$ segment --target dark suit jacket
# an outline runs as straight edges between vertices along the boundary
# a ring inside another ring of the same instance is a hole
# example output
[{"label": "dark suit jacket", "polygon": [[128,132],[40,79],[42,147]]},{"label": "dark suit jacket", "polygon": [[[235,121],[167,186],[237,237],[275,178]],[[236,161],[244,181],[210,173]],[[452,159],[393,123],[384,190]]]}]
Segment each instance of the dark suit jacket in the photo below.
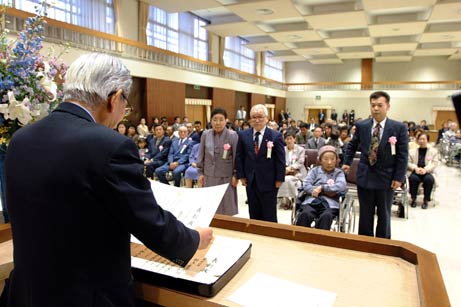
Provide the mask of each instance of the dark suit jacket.
[{"label": "dark suit jacket", "polygon": [[130,254],[130,233],[136,236],[149,248],[183,266],[191,259],[199,244],[199,234],[187,228],[168,212],[161,209],[153,196],[149,181],[143,175],[143,162],[139,159],[137,147],[132,140],[104,126],[94,123],[89,114],[83,109],[73,103],[62,103],[51,115],[16,132],[8,148],[6,164],[7,196],[11,217],[14,249],[14,270],[11,275],[9,306],[33,307],[74,306],[134,306],[131,286],[132,282]]},{"label": "dark suit jacket", "polygon": [[461,122],[461,92],[458,93],[452,96],[453,105],[454,105],[457,117],[458,122]]},{"label": "dark suit jacket", "polygon": [[[237,179],[246,178],[250,187],[254,180],[259,191],[270,191],[275,189],[275,181],[283,182],[285,178],[285,155],[284,146],[281,133],[268,128],[266,128],[263,136],[258,155],[254,151],[253,128],[239,132],[239,138],[236,155]],[[270,159],[267,158],[267,144],[268,140],[273,142],[272,154]]]},{"label": "dark suit jacket", "polygon": [[180,140],[181,139],[178,138],[174,139],[170,148],[168,156],[168,163],[177,162],[181,165],[184,164],[188,164],[189,155],[190,155],[192,148],[195,143],[187,138],[186,137],[184,143],[179,146],[179,142]]},{"label": "dark suit jacket", "polygon": [[[361,152],[360,160],[357,172],[357,185],[364,188],[373,189],[386,189],[390,188],[393,179],[404,183],[408,160],[408,135],[406,127],[401,123],[387,118],[378,150],[378,155],[376,164],[371,166],[368,161],[368,153],[372,137],[371,135],[372,131],[373,119],[367,119],[356,123],[356,131],[345,151],[344,160],[344,165],[351,165],[355,152],[357,151]],[[391,154],[391,145],[388,140],[391,136],[395,136],[397,139],[395,156]]]},{"label": "dark suit jacket", "polygon": [[[156,144],[157,139],[156,137],[152,138],[149,142],[149,150],[148,157],[149,159],[153,159],[155,161],[162,161],[166,164],[169,152],[169,150],[172,142],[169,137],[165,136],[160,140],[158,147]],[[160,146],[162,146],[161,150],[160,151]]]}]

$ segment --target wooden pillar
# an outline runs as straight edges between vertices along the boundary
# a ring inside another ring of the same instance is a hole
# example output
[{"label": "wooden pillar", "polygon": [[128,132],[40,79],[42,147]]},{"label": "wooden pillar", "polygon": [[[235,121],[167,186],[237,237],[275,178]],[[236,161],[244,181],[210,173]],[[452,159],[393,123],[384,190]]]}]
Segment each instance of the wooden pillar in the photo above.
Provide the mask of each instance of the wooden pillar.
[{"label": "wooden pillar", "polygon": [[362,59],[361,72],[361,89],[372,89],[373,83],[372,85],[373,79],[373,59]]}]

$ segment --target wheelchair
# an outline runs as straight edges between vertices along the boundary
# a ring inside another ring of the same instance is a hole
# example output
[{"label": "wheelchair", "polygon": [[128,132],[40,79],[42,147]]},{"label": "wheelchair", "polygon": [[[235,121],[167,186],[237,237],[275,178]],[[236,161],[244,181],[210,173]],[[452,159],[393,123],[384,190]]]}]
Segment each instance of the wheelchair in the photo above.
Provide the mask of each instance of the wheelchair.
[{"label": "wheelchair", "polygon": [[[353,233],[355,230],[355,224],[356,214],[354,204],[354,200],[347,197],[347,191],[340,194],[339,209],[337,214],[333,219],[330,229],[331,231],[347,233]],[[298,210],[307,196],[307,192],[300,188],[294,204],[292,208],[292,214],[291,221],[292,225],[296,225],[299,215]],[[311,228],[315,228],[315,224],[318,219],[314,219],[314,220],[310,226]]]}]

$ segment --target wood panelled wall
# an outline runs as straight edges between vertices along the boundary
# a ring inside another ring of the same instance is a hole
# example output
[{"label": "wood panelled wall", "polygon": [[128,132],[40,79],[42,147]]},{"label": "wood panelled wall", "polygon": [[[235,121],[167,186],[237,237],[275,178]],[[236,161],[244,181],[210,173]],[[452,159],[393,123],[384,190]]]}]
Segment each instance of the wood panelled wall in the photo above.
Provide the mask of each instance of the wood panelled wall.
[{"label": "wood panelled wall", "polygon": [[230,120],[234,120],[236,112],[237,111],[235,107],[235,92],[236,91],[232,90],[217,88],[213,88],[212,104],[212,108],[222,108],[227,111],[227,115]]},{"label": "wood panelled wall", "polygon": [[129,102],[132,107],[132,111],[127,118],[128,122],[137,126],[140,119],[148,114],[146,108],[146,100],[145,96],[146,92],[145,87],[145,78],[133,77],[132,80],[133,81],[130,94],[128,98]]},{"label": "wood panelled wall", "polygon": [[182,118],[185,114],[186,85],[183,83],[154,79],[146,79],[146,112],[148,119],[148,124],[151,125],[153,116],[167,116],[168,121],[172,123],[175,116],[179,116]]},{"label": "wood panelled wall", "polygon": [[266,97],[265,95],[252,93],[250,101],[251,107],[257,104],[265,104],[266,102]]},{"label": "wood panelled wall", "polygon": [[282,97],[275,97],[275,109],[274,120],[278,121],[278,115],[279,115],[281,110],[287,111],[286,110],[286,98]]}]

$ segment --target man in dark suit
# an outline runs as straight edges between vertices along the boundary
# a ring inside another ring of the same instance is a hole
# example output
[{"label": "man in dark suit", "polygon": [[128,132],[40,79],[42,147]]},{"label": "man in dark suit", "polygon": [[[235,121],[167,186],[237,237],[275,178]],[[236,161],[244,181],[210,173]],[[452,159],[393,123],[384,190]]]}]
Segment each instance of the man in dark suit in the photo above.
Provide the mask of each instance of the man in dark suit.
[{"label": "man in dark suit", "polygon": [[307,148],[312,149],[318,149],[325,145],[326,140],[322,137],[323,132],[321,127],[316,127],[313,132],[313,137],[309,139],[307,144]]},{"label": "man in dark suit", "polygon": [[10,276],[9,294],[7,306],[35,307],[76,306],[135,306],[130,258],[130,232],[155,252],[181,265],[186,265],[198,248],[205,247],[213,235],[210,229],[190,230],[169,213],[157,205],[148,181],[143,175],[143,165],[134,141],[112,130],[130,110],[127,99],[132,83],[130,73],[119,59],[103,54],[86,54],[77,59],[70,67],[66,74],[65,101],[49,116],[16,132],[8,148],[6,164],[7,196],[11,217],[14,249],[14,270]]},{"label": "man in dark suit", "polygon": [[376,231],[376,237],[391,238],[390,217],[394,190],[400,187],[405,180],[408,158],[408,135],[405,125],[392,119],[387,118],[387,113],[390,107],[390,98],[387,93],[379,91],[371,94],[370,98],[371,118],[356,123],[356,131],[344,154],[343,171],[348,172],[356,151],[362,152],[357,172],[357,183],[360,208],[359,235],[374,236],[373,228],[375,208],[378,216]]},{"label": "man in dark suit", "polygon": [[157,168],[155,172],[160,182],[167,184],[169,184],[166,178],[166,173],[171,170],[174,180],[174,185],[178,187],[180,186],[181,178],[184,172],[189,165],[189,156],[195,143],[187,138],[188,131],[185,126],[181,126],[178,131],[179,133],[179,137],[172,141],[172,144],[169,151],[167,163]]},{"label": "man in dark suit", "polygon": [[285,156],[283,140],[280,133],[269,128],[266,125],[268,121],[268,113],[267,108],[263,105],[259,104],[252,107],[250,112],[250,116],[253,128],[247,129],[239,132],[239,140],[236,154],[237,178],[241,180],[243,186],[246,186],[246,190],[248,201],[250,218],[260,220],[277,222],[277,193],[285,178]]},{"label": "man in dark suit", "polygon": [[171,140],[165,134],[163,126],[159,124],[155,124],[153,129],[155,134],[155,136],[149,140],[148,145],[148,152],[146,155],[146,159],[144,163],[146,166],[146,175],[148,178],[152,178],[155,171],[159,167],[165,164],[167,161],[169,150],[171,146]]}]

